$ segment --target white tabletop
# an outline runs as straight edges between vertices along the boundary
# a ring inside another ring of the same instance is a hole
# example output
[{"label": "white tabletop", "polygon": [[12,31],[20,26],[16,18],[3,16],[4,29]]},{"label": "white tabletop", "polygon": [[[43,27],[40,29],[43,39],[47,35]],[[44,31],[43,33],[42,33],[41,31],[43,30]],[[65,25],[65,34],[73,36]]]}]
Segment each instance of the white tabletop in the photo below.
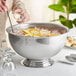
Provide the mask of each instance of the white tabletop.
[{"label": "white tabletop", "polygon": [[[12,59],[14,59],[14,63],[16,67],[16,69],[12,71],[8,72],[4,72],[1,68],[0,71],[0,76],[76,76],[76,65],[74,62],[74,65],[71,65],[63,64],[55,62],[52,66],[44,68],[31,68],[23,66],[20,62],[23,58],[21,56],[17,55]],[[76,54],[76,50],[65,48],[63,48],[60,53],[53,57],[52,59],[54,59],[54,61],[61,60],[67,61],[65,58],[65,56],[74,53],[72,54]]]}]

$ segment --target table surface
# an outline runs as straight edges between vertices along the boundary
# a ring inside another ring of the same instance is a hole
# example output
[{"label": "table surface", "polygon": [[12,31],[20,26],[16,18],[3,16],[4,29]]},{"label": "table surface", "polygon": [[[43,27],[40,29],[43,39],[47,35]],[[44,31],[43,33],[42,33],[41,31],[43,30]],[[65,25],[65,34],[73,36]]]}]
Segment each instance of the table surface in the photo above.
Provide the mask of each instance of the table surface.
[{"label": "table surface", "polygon": [[53,65],[45,68],[31,68],[23,66],[20,62],[23,58],[22,57],[18,55],[14,56],[13,60],[15,61],[13,61],[16,67],[16,69],[12,71],[8,72],[6,72],[1,69],[0,70],[0,76],[76,76],[76,65],[74,61],[74,65],[70,65],[59,63],[56,61],[61,60],[67,61],[65,58],[66,55],[75,54],[76,54],[76,50],[71,49],[67,48],[63,48],[60,53],[59,53],[55,56],[51,59],[53,59],[55,61]]},{"label": "table surface", "polygon": [[[15,70],[6,72],[0,68],[0,72],[0,76],[76,76],[76,64],[74,61],[74,65],[69,65],[56,62],[59,60],[67,61],[65,58],[66,55],[75,54],[76,54],[76,49],[72,49],[66,48],[65,47],[55,56],[51,58],[55,61],[53,65],[45,68],[31,68],[23,66],[20,62],[22,62],[20,61],[24,59],[24,58],[18,55],[16,55],[13,57],[13,61],[16,67],[16,69]],[[75,35],[76,37],[76,28],[75,28],[71,30],[69,34],[69,35],[74,36]],[[2,62],[0,60],[0,67],[2,66]]]}]

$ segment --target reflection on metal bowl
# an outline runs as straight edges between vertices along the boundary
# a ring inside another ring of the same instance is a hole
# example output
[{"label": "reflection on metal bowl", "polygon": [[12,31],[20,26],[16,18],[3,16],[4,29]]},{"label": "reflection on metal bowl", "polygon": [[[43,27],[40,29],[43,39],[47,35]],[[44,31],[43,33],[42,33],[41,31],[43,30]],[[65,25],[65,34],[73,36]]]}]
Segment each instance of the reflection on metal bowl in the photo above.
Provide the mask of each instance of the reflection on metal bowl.
[{"label": "reflection on metal bowl", "polygon": [[15,30],[24,29],[37,26],[50,28],[51,29],[56,29],[61,31],[62,33],[61,35],[48,37],[31,37],[19,36],[11,33],[11,27],[8,27],[7,30],[9,38],[9,40],[11,44],[11,45],[16,52],[25,58],[27,59],[23,61],[24,65],[31,67],[45,67],[53,64],[53,61],[49,59],[51,58],[51,57],[56,55],[63,47],[65,43],[67,37],[68,31],[66,27],[55,24],[49,23],[25,23],[23,24],[14,25],[13,28]]}]

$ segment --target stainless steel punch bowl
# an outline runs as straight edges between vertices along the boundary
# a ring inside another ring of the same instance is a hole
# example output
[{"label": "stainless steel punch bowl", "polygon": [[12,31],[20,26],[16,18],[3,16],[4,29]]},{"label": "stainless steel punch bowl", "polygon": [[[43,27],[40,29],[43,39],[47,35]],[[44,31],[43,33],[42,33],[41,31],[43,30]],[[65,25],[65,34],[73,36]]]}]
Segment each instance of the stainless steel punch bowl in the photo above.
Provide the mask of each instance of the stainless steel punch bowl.
[{"label": "stainless steel punch bowl", "polygon": [[64,33],[62,34],[57,36],[45,37],[28,37],[15,35],[11,33],[11,27],[8,27],[7,30],[9,38],[10,43],[12,47],[17,53],[25,58],[26,58],[23,62],[23,63],[25,66],[34,67],[43,67],[48,66],[53,64],[53,62],[50,58],[53,56],[54,56],[63,48],[67,37],[68,31],[66,27],[56,24],[48,23],[25,23],[23,24],[13,25],[13,28],[14,30],[21,29],[25,28],[26,30],[26,28],[38,26],[43,27],[47,27],[47,28],[60,30]]}]

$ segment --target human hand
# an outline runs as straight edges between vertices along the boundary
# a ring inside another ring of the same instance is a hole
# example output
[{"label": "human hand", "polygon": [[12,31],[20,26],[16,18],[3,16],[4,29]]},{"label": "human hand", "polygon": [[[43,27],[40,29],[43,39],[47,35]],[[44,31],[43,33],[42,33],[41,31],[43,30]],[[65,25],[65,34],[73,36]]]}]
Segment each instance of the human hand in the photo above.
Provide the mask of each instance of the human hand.
[{"label": "human hand", "polygon": [[0,0],[0,12],[4,12],[8,10],[8,5],[6,1],[7,0]]},{"label": "human hand", "polygon": [[29,21],[27,20],[31,20],[30,19],[28,12],[25,10],[19,9],[17,9],[13,11],[13,14],[17,14],[21,16],[20,17],[18,16],[20,19],[16,21],[19,23],[23,23]]}]

